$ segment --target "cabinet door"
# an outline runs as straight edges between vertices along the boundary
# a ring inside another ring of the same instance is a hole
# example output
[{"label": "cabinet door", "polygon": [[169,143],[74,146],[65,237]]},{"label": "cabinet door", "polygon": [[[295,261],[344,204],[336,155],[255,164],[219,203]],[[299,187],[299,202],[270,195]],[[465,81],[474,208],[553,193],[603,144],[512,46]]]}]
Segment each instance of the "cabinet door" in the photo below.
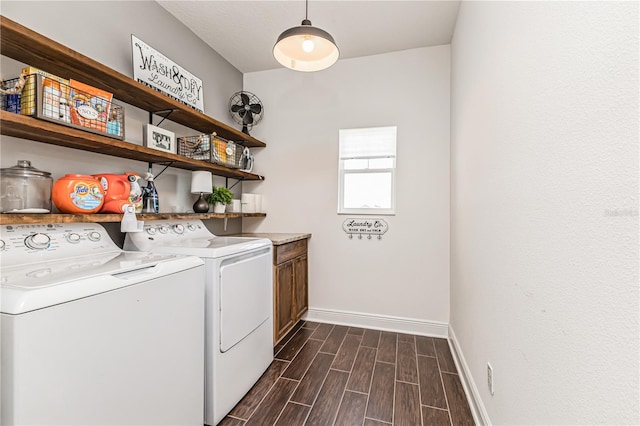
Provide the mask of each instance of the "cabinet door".
[{"label": "cabinet door", "polygon": [[275,275],[274,279],[275,291],[274,290],[275,298],[274,314],[275,326],[274,335],[277,342],[288,330],[294,323],[293,308],[294,302],[293,298],[294,284],[294,261],[289,261],[275,266]]},{"label": "cabinet door", "polygon": [[308,268],[307,255],[296,258],[294,261],[294,281],[295,307],[294,318],[297,322],[308,309]]}]

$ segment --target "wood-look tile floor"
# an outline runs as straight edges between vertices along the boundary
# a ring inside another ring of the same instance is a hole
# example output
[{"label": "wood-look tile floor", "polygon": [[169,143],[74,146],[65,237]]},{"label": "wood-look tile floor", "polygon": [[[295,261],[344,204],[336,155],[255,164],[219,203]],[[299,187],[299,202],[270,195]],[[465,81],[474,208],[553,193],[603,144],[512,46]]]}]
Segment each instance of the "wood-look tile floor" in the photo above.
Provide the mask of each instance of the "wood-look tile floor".
[{"label": "wood-look tile floor", "polygon": [[442,339],[334,325],[301,321],[275,349],[275,360],[255,385],[220,424],[225,426],[276,425],[294,426],[311,425],[380,426],[391,425],[474,425],[473,419],[446,340]]}]

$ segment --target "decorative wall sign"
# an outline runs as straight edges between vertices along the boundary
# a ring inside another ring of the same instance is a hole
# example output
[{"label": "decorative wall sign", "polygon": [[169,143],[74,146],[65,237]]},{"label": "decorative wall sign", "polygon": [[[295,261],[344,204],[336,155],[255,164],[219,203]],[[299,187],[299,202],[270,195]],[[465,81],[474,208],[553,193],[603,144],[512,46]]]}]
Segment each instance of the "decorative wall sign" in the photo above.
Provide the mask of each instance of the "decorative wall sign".
[{"label": "decorative wall sign", "polygon": [[176,154],[176,147],[175,134],[169,131],[150,124],[144,124],[143,139],[144,146],[150,148],[161,151]]},{"label": "decorative wall sign", "polygon": [[348,218],[343,223],[343,231],[348,234],[349,238],[353,238],[353,235],[358,235],[359,240],[366,234],[368,239],[372,239],[372,235],[377,235],[378,240],[382,238],[382,235],[386,233],[388,229],[388,225],[385,220],[381,219],[357,218]]},{"label": "decorative wall sign", "polygon": [[192,74],[133,35],[131,35],[133,62],[133,79],[171,97],[204,113],[203,90],[202,80]]}]

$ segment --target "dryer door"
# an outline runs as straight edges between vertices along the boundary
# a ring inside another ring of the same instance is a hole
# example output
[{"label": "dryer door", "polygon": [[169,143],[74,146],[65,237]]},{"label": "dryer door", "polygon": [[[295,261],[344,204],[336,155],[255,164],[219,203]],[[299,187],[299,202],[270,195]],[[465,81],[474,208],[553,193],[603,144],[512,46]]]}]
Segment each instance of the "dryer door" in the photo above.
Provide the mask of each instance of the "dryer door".
[{"label": "dryer door", "polygon": [[220,352],[226,352],[266,321],[271,319],[273,303],[272,296],[272,282],[273,276],[271,247],[263,250],[241,255],[223,260],[220,267]]}]

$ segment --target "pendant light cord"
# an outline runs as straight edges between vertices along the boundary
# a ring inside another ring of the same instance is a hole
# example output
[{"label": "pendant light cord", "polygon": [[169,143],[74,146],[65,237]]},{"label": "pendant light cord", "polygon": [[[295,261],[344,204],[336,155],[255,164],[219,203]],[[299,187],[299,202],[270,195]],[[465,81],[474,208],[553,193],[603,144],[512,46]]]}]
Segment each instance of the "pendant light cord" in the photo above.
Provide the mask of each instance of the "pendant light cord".
[{"label": "pendant light cord", "polygon": [[308,0],[306,0],[305,3],[305,20],[308,20]]}]

